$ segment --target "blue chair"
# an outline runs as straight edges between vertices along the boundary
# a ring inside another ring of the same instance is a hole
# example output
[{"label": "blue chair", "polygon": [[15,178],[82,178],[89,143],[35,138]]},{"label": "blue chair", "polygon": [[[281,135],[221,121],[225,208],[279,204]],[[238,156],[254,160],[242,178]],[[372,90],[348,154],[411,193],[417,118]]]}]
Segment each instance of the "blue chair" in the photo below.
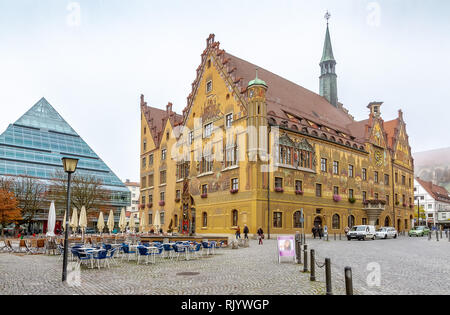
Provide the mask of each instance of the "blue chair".
[{"label": "blue chair", "polygon": [[187,252],[185,247],[180,247],[179,245],[175,244],[174,246],[173,244],[174,253],[176,254],[177,258],[178,261],[180,254],[182,254],[182,253],[186,255],[186,259],[187,257]]},{"label": "blue chair", "polygon": [[149,250],[147,247],[143,246],[139,246],[137,247],[139,255],[138,258],[137,263],[138,265],[141,257],[145,257],[146,261],[146,264],[148,264],[148,260],[150,255]]},{"label": "blue chair", "polygon": [[194,254],[194,255],[197,259],[200,252],[200,256],[201,254],[200,249],[201,251],[202,246],[203,245],[198,243],[193,245],[195,246],[191,248],[189,248],[189,252]]},{"label": "blue chair", "polygon": [[109,269],[109,263],[107,255],[107,250],[101,250],[93,257],[97,262],[98,269],[100,269],[100,262],[102,259],[105,263],[105,268],[107,263]]},{"label": "blue chair", "polygon": [[116,248],[113,249],[109,251],[109,255],[107,255],[107,259],[108,259],[114,263],[116,266],[117,264],[117,263],[114,258],[115,253],[120,249],[116,247]]},{"label": "blue chair", "polygon": [[207,251],[207,255],[211,254],[210,253],[210,249],[212,248],[210,244],[207,242],[202,242],[203,250],[203,251],[205,250]]},{"label": "blue chair", "polygon": [[174,249],[171,245],[167,244],[163,244],[164,253],[164,257],[171,258],[172,258],[174,257],[173,253],[174,255]]},{"label": "blue chair", "polygon": [[103,248],[108,251],[109,250],[113,249],[112,248],[111,244],[107,244],[103,243]]},{"label": "blue chair", "polygon": [[[130,259],[130,255],[134,256],[136,253],[136,251],[131,251],[129,247],[129,245],[125,244],[123,245],[122,246],[122,250],[124,254],[128,256],[128,262]],[[122,255],[122,261],[123,259],[124,255],[123,257]]]},{"label": "blue chair", "polygon": [[71,251],[72,255],[78,259],[78,265],[79,263],[80,267],[83,262],[85,263],[89,261],[91,262],[91,268],[93,268],[93,263],[92,259],[93,257],[91,253],[87,252],[85,252],[81,253],[79,250],[75,249],[71,249]]}]

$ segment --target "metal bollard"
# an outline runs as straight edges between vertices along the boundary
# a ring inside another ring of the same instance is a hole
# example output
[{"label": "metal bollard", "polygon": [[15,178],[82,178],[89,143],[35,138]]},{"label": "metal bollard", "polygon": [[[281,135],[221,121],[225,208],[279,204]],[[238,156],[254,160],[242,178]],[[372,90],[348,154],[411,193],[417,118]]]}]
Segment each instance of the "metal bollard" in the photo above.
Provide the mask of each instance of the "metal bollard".
[{"label": "metal bollard", "polygon": [[345,267],[345,279],[346,291],[346,295],[353,295],[353,284],[352,275],[352,271],[351,267]]},{"label": "metal bollard", "polygon": [[301,246],[302,246],[299,240],[298,242],[297,240],[296,245],[296,249],[297,259],[297,263],[299,264],[303,263],[301,261]]},{"label": "metal bollard", "polygon": [[308,258],[307,245],[304,245],[304,268],[303,272],[305,273],[308,272]]},{"label": "metal bollard", "polygon": [[337,240],[336,233],[334,233],[334,241],[336,241]]},{"label": "metal bollard", "polygon": [[326,295],[333,295],[332,291],[331,274],[331,260],[328,258],[326,258],[325,261],[325,265],[326,271],[325,269],[326,281]]},{"label": "metal bollard", "polygon": [[329,234],[327,232],[326,237],[326,241],[329,241]]},{"label": "metal bollard", "polygon": [[432,235],[432,234],[430,231],[428,234],[428,240],[431,241]]},{"label": "metal bollard", "polygon": [[437,229],[436,232],[436,241],[439,241],[439,235]]},{"label": "metal bollard", "polygon": [[440,232],[440,238],[443,239],[443,234],[441,229]]},{"label": "metal bollard", "polygon": [[342,240],[342,236],[340,232],[339,235],[339,240]]},{"label": "metal bollard", "polygon": [[310,268],[311,272],[310,277],[310,281],[316,281],[315,272],[315,251],[316,250],[312,249],[310,251]]}]

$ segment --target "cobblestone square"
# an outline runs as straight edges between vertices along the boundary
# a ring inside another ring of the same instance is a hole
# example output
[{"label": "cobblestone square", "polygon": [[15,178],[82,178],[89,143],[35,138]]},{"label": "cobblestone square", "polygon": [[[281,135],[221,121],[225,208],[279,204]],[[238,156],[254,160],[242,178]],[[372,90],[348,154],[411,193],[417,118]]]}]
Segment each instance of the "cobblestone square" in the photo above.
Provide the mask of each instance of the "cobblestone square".
[{"label": "cobblestone square", "polygon": [[[9,254],[0,254],[0,294],[57,294],[76,295],[80,294],[137,295],[155,294],[198,295],[300,295],[325,294],[325,285],[324,270],[316,267],[317,282],[309,282],[309,274],[302,273],[303,265],[284,263],[278,264],[275,240],[266,240],[263,246],[258,246],[256,241],[251,241],[251,248],[241,248],[237,250],[225,249],[218,250],[216,255],[188,261],[183,260],[177,261],[164,260],[148,265],[118,260],[118,266],[112,264],[110,269],[88,269],[83,267],[81,271],[81,284],[78,288],[61,284],[62,261],[56,256]],[[322,263],[325,256],[332,259],[333,294],[345,294],[344,275],[344,266],[350,266],[353,270],[355,294],[450,294],[448,283],[450,268],[448,264],[450,257],[450,243],[444,239],[440,241],[402,237],[396,240],[358,241],[328,241],[307,239],[308,247],[316,250],[317,263]],[[370,272],[366,270],[368,263],[377,262],[381,268],[381,287],[368,287],[366,280]],[[177,275],[186,272],[194,275]]]}]

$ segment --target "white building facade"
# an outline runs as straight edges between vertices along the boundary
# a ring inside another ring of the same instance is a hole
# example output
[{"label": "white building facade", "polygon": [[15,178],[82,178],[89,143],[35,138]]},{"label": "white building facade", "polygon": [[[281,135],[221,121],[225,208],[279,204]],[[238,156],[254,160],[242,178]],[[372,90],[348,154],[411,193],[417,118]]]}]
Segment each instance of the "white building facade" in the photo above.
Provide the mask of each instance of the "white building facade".
[{"label": "white building facade", "polygon": [[140,188],[140,184],[135,182],[131,182],[131,181],[127,179],[124,183],[126,187],[130,190],[131,194],[131,206],[130,206],[126,208],[127,218],[134,218],[137,225],[139,221],[139,204]]},{"label": "white building facade", "polygon": [[414,181],[414,192],[415,208],[417,209],[418,205],[424,208],[426,217],[426,223],[429,227],[444,228],[450,228],[450,197],[448,191],[444,187],[436,185],[431,182],[429,182],[416,178]]}]

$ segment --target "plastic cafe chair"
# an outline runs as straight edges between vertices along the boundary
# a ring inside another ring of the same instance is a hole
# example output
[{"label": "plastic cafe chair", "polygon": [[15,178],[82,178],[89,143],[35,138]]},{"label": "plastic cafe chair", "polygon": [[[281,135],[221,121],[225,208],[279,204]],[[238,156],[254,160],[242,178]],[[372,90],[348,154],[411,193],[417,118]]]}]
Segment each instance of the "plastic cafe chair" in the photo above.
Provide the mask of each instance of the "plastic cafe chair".
[{"label": "plastic cafe chair", "polygon": [[175,252],[173,247],[171,245],[167,244],[163,244],[164,252],[164,257],[168,258],[172,258],[173,260]]},{"label": "plastic cafe chair", "polygon": [[110,244],[103,243],[103,248],[108,251],[109,250],[113,249],[112,248],[112,245]]},{"label": "plastic cafe chair", "polygon": [[186,256],[186,260],[187,258],[187,251],[185,247],[180,247],[180,246],[176,244],[172,246],[176,255],[177,259],[178,260],[180,256],[180,254],[185,254]]},{"label": "plastic cafe chair", "polygon": [[88,262],[92,263],[91,264],[91,268],[93,268],[92,253],[86,252],[81,253],[79,250],[80,249],[71,249],[72,255],[77,258],[79,266],[84,262],[85,264]]},{"label": "plastic cafe chair", "polygon": [[163,246],[159,245],[156,245],[157,250],[154,251],[150,253],[153,260],[153,263],[156,263],[156,257],[159,256],[162,260],[163,256],[164,250]]},{"label": "plastic cafe chair", "polygon": [[145,257],[146,261],[146,264],[148,264],[149,256],[150,256],[149,249],[147,247],[143,246],[138,246],[137,248],[139,253],[137,261],[137,264],[139,264],[140,260],[141,257]]},{"label": "plastic cafe chair", "polygon": [[119,249],[118,247],[115,248],[109,251],[109,255],[107,255],[107,259],[108,259],[113,262],[116,266],[118,265],[114,258],[115,254]]},{"label": "plastic cafe chair", "polygon": [[59,252],[60,256],[59,254],[58,262],[59,261],[63,258],[64,254],[64,247],[62,245],[58,244],[57,243],[57,248]]},{"label": "plastic cafe chair", "polygon": [[194,246],[189,248],[189,252],[194,254],[194,257],[197,258],[198,258],[199,253],[201,256],[201,252],[202,244],[196,243],[198,244],[194,244]]},{"label": "plastic cafe chair", "polygon": [[132,250],[134,251],[130,250],[130,249],[129,245],[125,244],[122,246],[122,250],[124,255],[122,257],[122,261],[124,257],[127,256],[128,261],[130,260],[130,256],[135,256],[136,252],[136,251]]},{"label": "plastic cafe chair", "polygon": [[97,266],[99,270],[100,268],[100,261],[102,261],[102,259],[105,263],[104,264],[106,268],[106,264],[108,264],[108,268],[110,267],[109,262],[109,260],[107,256],[107,250],[102,250],[98,252],[97,253],[94,257],[93,255],[94,260],[98,261],[97,262]]},{"label": "plastic cafe chair", "polygon": [[204,251],[206,250],[208,256],[210,253],[211,245],[207,242],[202,242],[203,250]]}]

